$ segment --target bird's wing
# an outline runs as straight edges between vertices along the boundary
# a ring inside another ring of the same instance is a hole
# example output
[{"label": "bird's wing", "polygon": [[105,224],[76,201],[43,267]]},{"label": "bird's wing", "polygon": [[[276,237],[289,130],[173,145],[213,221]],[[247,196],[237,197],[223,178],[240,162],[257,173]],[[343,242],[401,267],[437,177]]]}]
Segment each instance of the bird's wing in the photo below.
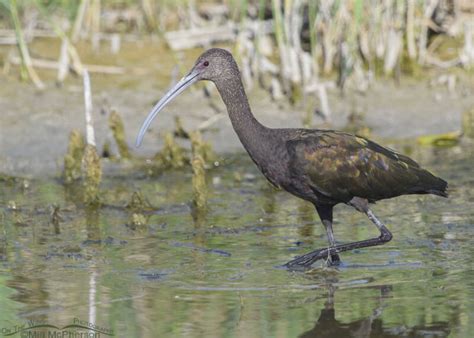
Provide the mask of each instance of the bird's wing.
[{"label": "bird's wing", "polygon": [[[313,190],[336,201],[346,202],[355,196],[365,198],[372,201],[410,193],[426,193],[427,185],[431,178],[438,179],[428,172],[420,168],[416,162],[405,156],[362,137],[336,131],[308,130],[301,130],[298,134],[288,140],[286,144],[290,159],[290,173],[301,178],[305,177]],[[427,176],[428,180],[423,176]]]}]

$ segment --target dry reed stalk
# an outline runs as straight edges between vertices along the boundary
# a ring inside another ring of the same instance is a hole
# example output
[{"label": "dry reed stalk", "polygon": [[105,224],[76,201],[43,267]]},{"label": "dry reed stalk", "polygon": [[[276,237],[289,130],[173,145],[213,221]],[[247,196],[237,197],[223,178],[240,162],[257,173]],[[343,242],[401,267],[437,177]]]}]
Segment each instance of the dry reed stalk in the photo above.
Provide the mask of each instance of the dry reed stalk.
[{"label": "dry reed stalk", "polygon": [[[83,74],[84,66],[81,61],[78,53],[76,49],[73,45],[69,43],[68,46],[68,52],[70,57],[72,61],[71,65],[72,69],[74,69],[77,74],[81,75]],[[97,70],[96,66],[92,65],[87,65],[89,71],[93,72],[97,72]]]},{"label": "dry reed stalk", "polygon": [[427,49],[428,29],[430,25],[432,16],[438,4],[439,0],[426,0],[424,7],[424,14],[422,20],[421,29],[419,39],[418,61],[420,64],[424,64],[426,60],[427,53]]},{"label": "dry reed stalk", "polygon": [[218,113],[213,115],[209,118],[203,122],[198,125],[197,128],[198,131],[202,131],[207,129],[220,120],[226,116],[226,115],[222,113]]},{"label": "dry reed stalk", "polygon": [[98,50],[100,46],[100,33],[101,11],[101,0],[92,0],[92,2],[90,8],[90,15],[91,33],[91,37],[92,45],[94,50]]},{"label": "dry reed stalk", "polygon": [[141,7],[145,17],[145,21],[147,26],[148,26],[149,31],[155,31],[157,28],[157,23],[155,17],[155,1],[153,0],[141,0]]},{"label": "dry reed stalk", "polygon": [[[344,2],[338,3],[332,0],[329,0],[325,2],[321,2],[320,12],[318,16],[320,22],[318,26],[321,37],[323,60],[323,73],[328,74],[332,72],[334,64],[334,58],[336,54],[336,47],[338,42],[340,41],[341,33],[344,27],[345,21],[345,9]],[[334,15],[330,14],[334,9],[335,11]]]},{"label": "dry reed stalk", "polygon": [[10,35],[0,36],[0,45],[15,45],[17,44],[17,40],[14,31],[12,35]]},{"label": "dry reed stalk", "polygon": [[63,38],[60,51],[60,55],[58,61],[58,67],[57,81],[58,83],[62,83],[66,77],[69,71],[69,61],[68,44],[68,40]]},{"label": "dry reed stalk", "polygon": [[[273,6],[275,31],[280,33],[276,33],[280,59],[280,75],[281,87],[277,82],[277,78],[273,76],[271,82],[271,91],[274,99],[282,98],[282,90],[286,94],[293,103],[300,93],[297,89],[300,84],[304,87],[312,80],[313,82],[317,69],[316,65],[309,53],[303,51],[301,40],[301,32],[303,25],[303,8],[305,4],[302,0],[285,1],[284,17],[282,19],[280,9],[281,5],[280,1],[274,1]],[[258,63],[262,66],[265,57]],[[303,96],[305,92],[303,89]]]},{"label": "dry reed stalk", "polygon": [[389,30],[388,35],[387,45],[388,47],[385,55],[384,64],[384,74],[391,74],[397,63],[402,47],[402,33],[392,28]]},{"label": "dry reed stalk", "polygon": [[385,74],[392,74],[392,73],[400,58],[401,53],[403,46],[403,33],[401,29],[404,19],[403,21],[404,6],[403,2],[394,1],[391,6],[386,8],[387,22],[387,27],[386,44],[383,69]]},{"label": "dry reed stalk", "polygon": [[327,94],[326,87],[324,84],[320,84],[317,89],[319,90],[317,92],[321,106],[321,110],[326,120],[329,121],[331,120],[331,115],[332,115]]},{"label": "dry reed stalk", "polygon": [[76,16],[73,27],[71,35],[71,39],[74,43],[78,41],[83,27],[85,14],[89,6],[89,0],[81,0]]},{"label": "dry reed stalk", "polygon": [[362,29],[359,34],[357,43],[359,48],[359,51],[364,61],[370,64],[372,60],[372,56],[370,46],[368,29]]},{"label": "dry reed stalk", "polygon": [[203,27],[191,29],[165,32],[164,36],[171,49],[175,51],[183,50],[203,45],[205,46],[215,42],[224,41],[231,41],[235,40],[236,34],[235,35],[236,26],[233,22],[226,25],[218,27]]},{"label": "dry reed stalk", "polygon": [[[44,89],[45,87],[44,83],[41,80],[33,67],[31,59],[27,45],[21,28],[21,23],[18,14],[16,0],[10,0],[10,11],[15,30],[17,42],[21,57],[21,63],[30,78],[38,89]],[[21,75],[25,76],[24,73]]]},{"label": "dry reed stalk", "polygon": [[426,64],[432,65],[440,68],[444,68],[445,69],[454,67],[462,64],[462,62],[461,57],[457,57],[453,59],[446,61],[441,60],[429,54],[427,54],[424,59]]},{"label": "dry reed stalk", "polygon": [[[31,23],[28,27],[28,30],[24,37],[25,41],[29,42],[33,40],[35,38],[52,38],[56,37],[56,34],[52,31],[48,29],[37,29],[31,26]],[[12,44],[16,44],[16,40],[15,31],[10,29],[0,29],[0,36],[8,41],[14,40]]]},{"label": "dry reed stalk", "polygon": [[414,29],[415,13],[415,0],[407,0],[406,17],[406,33],[407,49],[408,57],[412,60],[416,60],[416,46]]},{"label": "dry reed stalk", "polygon": [[92,98],[90,80],[89,74],[87,69],[84,69],[83,74],[84,98],[85,110],[86,132],[86,141],[87,145],[91,145],[95,147],[96,146],[92,115]]},{"label": "dry reed stalk", "polygon": [[283,90],[282,90],[280,82],[277,77],[273,76],[271,82],[271,94],[273,99],[277,101],[283,98],[284,97]]},{"label": "dry reed stalk", "polygon": [[[115,66],[93,65],[90,64],[84,65],[81,64],[80,68],[73,66],[73,67],[78,74],[81,75],[83,74],[83,67],[86,67],[90,73],[113,74],[125,74],[125,69],[121,67]],[[40,59],[32,58],[31,61],[33,66],[38,68],[51,69],[58,69],[60,66],[58,62],[45,59]],[[21,58],[14,56],[10,56],[8,60],[13,64],[18,65],[22,63]],[[142,70],[138,69],[137,68],[137,72]]]},{"label": "dry reed stalk", "polygon": [[121,38],[119,34],[112,34],[110,37],[110,50],[112,54],[116,54],[120,51],[121,45]]},{"label": "dry reed stalk", "polygon": [[[52,19],[50,15],[41,4],[37,2],[36,5],[39,10],[46,19],[53,29],[56,36],[60,38],[67,47],[69,57],[72,62],[69,61],[69,67],[73,69],[77,73],[82,76],[83,67],[77,51],[73,44],[70,42],[68,37],[56,21]],[[47,60],[33,60],[33,63],[43,64],[46,68],[60,68],[57,66],[52,66],[51,61]]]},{"label": "dry reed stalk", "polygon": [[322,41],[323,65],[323,72],[324,74],[328,74],[332,71],[333,61],[334,50],[329,31],[327,27],[328,26],[323,25],[320,29],[321,29]]},{"label": "dry reed stalk", "polygon": [[301,66],[301,60],[303,53],[301,45],[301,34],[300,34],[302,27],[302,8],[303,4],[302,0],[294,0],[291,7],[288,22],[287,34],[290,46],[290,59],[292,71],[292,75],[291,79],[293,83],[303,83],[303,76]]},{"label": "dry reed stalk", "polygon": [[284,28],[284,24],[282,16],[281,7],[281,0],[272,0],[272,5],[274,22],[275,34],[277,45],[279,52],[281,72],[281,79],[284,90],[288,93],[290,87],[287,79],[291,78],[291,70],[289,66],[290,65],[285,33]]},{"label": "dry reed stalk", "polygon": [[474,65],[474,23],[472,22],[465,22],[464,25],[464,44],[462,52],[460,57],[462,64],[466,67]]},{"label": "dry reed stalk", "polygon": [[192,29],[204,26],[204,22],[203,21],[197,12],[196,7],[195,0],[188,0],[187,3],[187,9],[189,21],[190,28]]},{"label": "dry reed stalk", "polygon": [[324,117],[327,121],[331,121],[331,115],[332,115],[327,94],[327,88],[333,86],[333,84],[329,82],[324,82],[326,83],[316,83],[311,85],[306,88],[306,92],[309,93],[316,93],[316,95],[319,100],[321,107],[321,112]]},{"label": "dry reed stalk", "polygon": [[302,76],[303,86],[305,87],[311,83],[313,81],[317,81],[317,66],[313,58],[310,53],[304,52],[302,51],[300,54],[300,59]]}]

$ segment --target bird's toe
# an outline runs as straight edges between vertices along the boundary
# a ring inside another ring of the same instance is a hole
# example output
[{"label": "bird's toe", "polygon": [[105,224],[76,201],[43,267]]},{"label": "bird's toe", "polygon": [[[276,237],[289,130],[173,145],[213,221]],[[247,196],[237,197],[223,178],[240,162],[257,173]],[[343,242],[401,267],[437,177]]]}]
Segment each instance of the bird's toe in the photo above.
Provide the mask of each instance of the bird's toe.
[{"label": "bird's toe", "polygon": [[328,254],[328,253],[327,249],[320,249],[298,257],[290,261],[284,265],[287,268],[291,270],[298,270],[303,268],[308,268],[315,262],[320,259],[322,259],[327,258]]}]

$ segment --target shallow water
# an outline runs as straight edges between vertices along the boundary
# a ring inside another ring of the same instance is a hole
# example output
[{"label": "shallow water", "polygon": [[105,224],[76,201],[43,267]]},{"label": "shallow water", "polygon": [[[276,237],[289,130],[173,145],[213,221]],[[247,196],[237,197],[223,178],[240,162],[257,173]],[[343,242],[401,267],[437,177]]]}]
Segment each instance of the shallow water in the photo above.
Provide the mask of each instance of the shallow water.
[{"label": "shallow water", "polygon": [[[78,320],[92,322],[118,337],[158,337],[171,336],[208,337],[391,337],[395,336],[430,337],[470,337],[474,329],[474,178],[473,174],[474,152],[471,145],[443,149],[413,148],[411,155],[423,165],[450,182],[451,198],[444,199],[433,196],[408,196],[380,202],[372,208],[394,233],[394,239],[387,245],[342,253],[343,265],[337,268],[324,268],[320,262],[309,272],[291,272],[277,267],[295,256],[326,245],[324,230],[311,206],[286,193],[274,190],[263,178],[245,154],[226,157],[220,166],[209,171],[209,209],[207,213],[193,213],[191,206],[191,169],[165,173],[157,179],[120,168],[109,168],[103,187],[104,206],[99,209],[87,209],[77,204],[77,195],[73,188],[66,189],[57,179],[3,182],[0,194],[0,336],[15,332],[15,326],[45,323],[62,328]],[[376,230],[364,216],[345,206],[335,208],[335,237],[339,242],[361,240],[378,235]],[[145,213],[146,225],[132,225],[133,211],[125,207],[136,190],[154,207]],[[60,206],[59,222],[52,222],[52,205]],[[53,328],[42,328],[35,332],[46,332]]]}]

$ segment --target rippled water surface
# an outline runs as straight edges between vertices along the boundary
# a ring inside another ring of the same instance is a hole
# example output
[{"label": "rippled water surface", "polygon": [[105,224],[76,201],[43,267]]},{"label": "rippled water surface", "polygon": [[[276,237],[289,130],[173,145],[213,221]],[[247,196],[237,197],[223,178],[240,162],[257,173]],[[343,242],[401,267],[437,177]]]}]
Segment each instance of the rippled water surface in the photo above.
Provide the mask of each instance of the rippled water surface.
[{"label": "rippled water surface", "polygon": [[[396,336],[427,337],[471,337],[474,327],[474,155],[471,145],[443,149],[415,148],[411,155],[423,165],[449,181],[452,196],[448,199],[431,196],[408,196],[380,202],[372,208],[392,231],[395,238],[387,245],[342,253],[343,265],[338,268],[325,268],[320,264],[308,272],[291,272],[277,267],[295,256],[326,245],[325,232],[312,206],[284,192],[275,191],[263,178],[245,154],[226,158],[220,166],[208,172],[209,208],[207,213],[194,214],[191,207],[192,191],[190,169],[172,172],[153,178],[120,170],[109,170],[103,185],[103,208],[87,209],[77,204],[74,188],[65,188],[59,179],[1,181],[0,205],[0,336],[12,332],[15,326],[41,322],[61,328],[78,319],[111,330],[116,337],[163,337],[167,336],[212,337],[392,337]],[[360,240],[378,235],[377,230],[363,215],[343,205],[335,208],[335,237],[340,242]],[[134,192],[139,192],[154,207],[143,214],[126,207]],[[52,217],[53,205],[59,206],[59,215]]]}]

